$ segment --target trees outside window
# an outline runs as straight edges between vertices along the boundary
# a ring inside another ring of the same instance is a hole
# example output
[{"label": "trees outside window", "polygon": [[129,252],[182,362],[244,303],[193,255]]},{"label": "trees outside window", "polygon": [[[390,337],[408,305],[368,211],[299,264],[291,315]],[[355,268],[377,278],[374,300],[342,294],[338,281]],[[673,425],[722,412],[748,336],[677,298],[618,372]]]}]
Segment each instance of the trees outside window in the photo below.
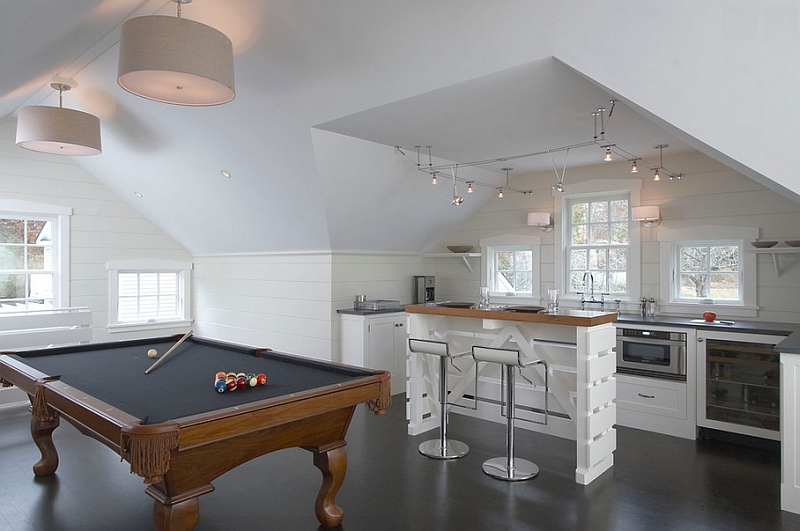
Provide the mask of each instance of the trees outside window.
[{"label": "trees outside window", "polygon": [[57,279],[56,261],[54,259],[54,226],[56,219],[20,216],[0,216],[0,311],[15,311],[41,309],[52,309],[54,305],[54,292]]},{"label": "trees outside window", "polygon": [[675,256],[679,278],[675,287],[676,291],[675,298],[679,300],[692,300],[709,299],[725,301],[741,301],[741,244],[730,243],[726,244],[692,244],[676,244]]},{"label": "trees outside window", "polygon": [[[628,197],[603,198],[590,198],[572,199],[569,204],[569,237],[566,249],[568,269],[567,279],[569,292],[573,293],[590,291],[611,293],[617,295],[628,293],[630,240],[629,211],[629,201]],[[594,284],[589,286],[590,277]]]}]

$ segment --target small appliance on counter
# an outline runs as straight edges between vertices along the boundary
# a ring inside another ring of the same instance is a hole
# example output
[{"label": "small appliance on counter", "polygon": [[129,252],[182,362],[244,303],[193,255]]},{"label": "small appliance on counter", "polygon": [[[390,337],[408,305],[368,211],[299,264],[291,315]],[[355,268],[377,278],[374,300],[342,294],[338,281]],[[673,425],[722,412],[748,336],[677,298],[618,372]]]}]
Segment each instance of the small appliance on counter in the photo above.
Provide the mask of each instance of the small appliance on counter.
[{"label": "small appliance on counter", "polygon": [[435,276],[414,276],[415,294],[415,298],[414,300],[415,304],[423,304],[435,301]]},{"label": "small appliance on counter", "polygon": [[399,300],[367,300],[365,295],[357,295],[353,305],[355,310],[369,311],[390,310],[403,308]]}]

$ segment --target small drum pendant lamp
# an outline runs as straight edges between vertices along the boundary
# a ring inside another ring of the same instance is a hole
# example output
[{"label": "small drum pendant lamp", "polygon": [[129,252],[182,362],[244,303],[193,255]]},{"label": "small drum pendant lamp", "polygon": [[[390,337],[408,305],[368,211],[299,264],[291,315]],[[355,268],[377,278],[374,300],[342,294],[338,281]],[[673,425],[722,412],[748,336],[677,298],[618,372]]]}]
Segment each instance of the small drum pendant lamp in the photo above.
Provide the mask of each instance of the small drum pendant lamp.
[{"label": "small drum pendant lamp", "polygon": [[54,82],[50,85],[59,92],[59,107],[41,106],[26,106],[19,109],[18,114],[16,136],[16,145],[29,150],[47,153],[74,156],[99,155],[102,151],[101,146],[100,121],[96,116],[80,111],[63,108],[62,103],[63,92],[69,90],[75,83],[68,79],[69,82]]},{"label": "small drum pendant lamp", "polygon": [[120,49],[118,67],[118,83],[125,90],[140,97],[166,103],[190,106],[208,106],[226,103],[235,98],[232,44],[226,35],[211,27],[195,21],[180,18],[180,5],[192,0],[172,0],[178,4],[178,17],[154,15],[134,18],[125,22],[121,28]]}]

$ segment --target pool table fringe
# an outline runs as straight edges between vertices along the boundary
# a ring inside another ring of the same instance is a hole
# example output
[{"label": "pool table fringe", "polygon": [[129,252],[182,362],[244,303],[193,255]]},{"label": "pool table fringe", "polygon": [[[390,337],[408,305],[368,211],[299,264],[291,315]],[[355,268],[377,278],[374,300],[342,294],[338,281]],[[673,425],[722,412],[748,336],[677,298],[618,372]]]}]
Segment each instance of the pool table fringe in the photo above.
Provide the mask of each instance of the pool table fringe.
[{"label": "pool table fringe", "polygon": [[163,479],[163,475],[170,469],[170,452],[178,447],[179,431],[176,425],[176,429],[159,433],[138,434],[127,432],[123,429],[120,435],[120,450],[121,460],[125,460],[126,454],[130,463],[130,472],[143,477],[146,484],[158,483]]},{"label": "pool table fringe", "polygon": [[379,415],[384,413],[386,409],[391,405],[391,386],[390,381],[387,376],[380,384],[379,395],[377,399],[368,400],[367,405],[369,410]]},{"label": "pool table fringe", "polygon": [[34,399],[32,405],[32,414],[37,421],[46,423],[55,421],[58,417],[58,412],[56,411],[48,405],[45,396],[45,381],[40,380],[35,383]]}]

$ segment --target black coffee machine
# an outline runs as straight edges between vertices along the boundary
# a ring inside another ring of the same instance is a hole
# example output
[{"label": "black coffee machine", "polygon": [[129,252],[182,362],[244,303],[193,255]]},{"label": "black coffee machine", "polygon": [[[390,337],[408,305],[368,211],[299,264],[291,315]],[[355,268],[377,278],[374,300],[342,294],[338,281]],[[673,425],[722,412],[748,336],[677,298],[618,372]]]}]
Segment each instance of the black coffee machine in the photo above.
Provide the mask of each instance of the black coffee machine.
[{"label": "black coffee machine", "polygon": [[415,296],[415,304],[423,304],[435,301],[435,276],[414,276]]}]

